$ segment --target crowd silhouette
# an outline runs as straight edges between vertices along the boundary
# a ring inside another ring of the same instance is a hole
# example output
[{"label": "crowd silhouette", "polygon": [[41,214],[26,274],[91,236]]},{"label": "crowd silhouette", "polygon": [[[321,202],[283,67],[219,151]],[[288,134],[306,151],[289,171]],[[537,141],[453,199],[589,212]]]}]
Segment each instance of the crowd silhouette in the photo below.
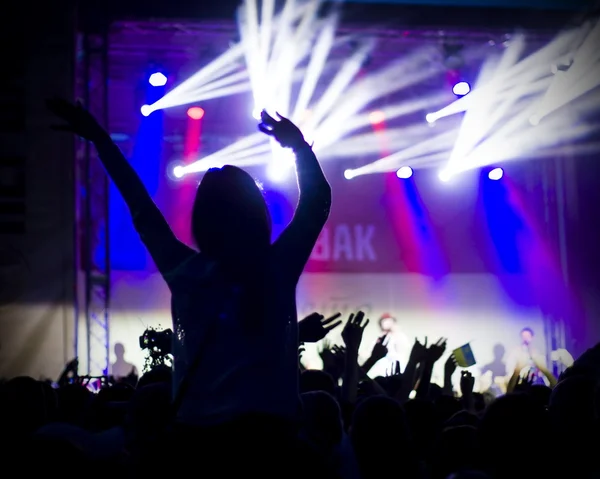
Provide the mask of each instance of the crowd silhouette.
[{"label": "crowd silhouette", "polygon": [[[233,165],[208,170],[197,189],[191,221],[198,252],[178,241],[130,165],[102,127],[81,105],[53,99],[47,105],[64,123],[58,129],[70,131],[94,143],[107,172],[129,206],[135,226],[172,293],[174,367],[158,365],[137,378],[136,371],[121,355],[112,378],[91,378],[79,375],[77,359],[69,362],[55,385],[21,376],[4,382],[0,390],[0,426],[5,471],[49,474],[58,467],[61,477],[84,477],[89,474],[134,477],[155,474],[185,474],[197,477],[328,478],[355,479],[536,478],[551,477],[600,478],[600,467],[595,460],[600,410],[600,344],[581,355],[557,381],[543,365],[519,363],[509,373],[506,395],[474,393],[474,377],[463,369],[457,386],[451,380],[458,367],[452,354],[445,359],[443,385],[431,383],[433,366],[446,355],[446,339],[430,344],[416,340],[407,354],[408,364],[394,364],[385,375],[371,380],[367,374],[376,363],[389,357],[385,329],[365,363],[359,364],[358,352],[368,320],[360,310],[344,319],[338,314],[328,318],[316,312],[298,322],[295,297],[296,284],[330,212],[331,190],[315,156],[300,131],[289,119],[262,114],[259,129],[295,153],[300,198],[293,219],[280,236],[272,243],[270,217],[263,195],[252,176]],[[305,370],[302,364],[303,344],[321,342],[322,370]],[[499,376],[505,350],[498,348],[494,362],[486,367]],[[327,344],[327,333],[341,327],[343,344]],[[534,384],[533,369],[547,376],[549,386]]]}]

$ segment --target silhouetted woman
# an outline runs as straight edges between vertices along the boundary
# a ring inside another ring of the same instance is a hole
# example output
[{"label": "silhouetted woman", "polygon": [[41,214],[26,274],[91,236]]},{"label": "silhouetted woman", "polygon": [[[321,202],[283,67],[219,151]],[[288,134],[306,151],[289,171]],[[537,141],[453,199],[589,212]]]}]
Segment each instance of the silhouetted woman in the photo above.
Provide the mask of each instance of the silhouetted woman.
[{"label": "silhouetted woman", "polygon": [[[295,295],[296,285],[329,213],[331,190],[316,158],[299,129],[290,120],[280,117],[278,121],[263,112],[260,130],[295,152],[299,191],[299,200],[293,219],[276,241],[271,244],[271,219],[262,192],[248,173],[234,166],[210,169],[205,174],[197,190],[192,213],[192,233],[200,252],[190,248],[176,238],[136,173],[106,132],[83,107],[59,100],[51,100],[48,107],[67,124],[56,128],[72,132],[94,143],[105,168],[130,209],[135,227],[171,291],[175,338],[175,389],[184,381],[188,383],[177,414],[180,431],[179,438],[188,454],[216,460],[215,454],[231,453],[231,458],[220,465],[219,476],[240,466],[247,473],[260,463],[263,475],[270,475],[268,463],[282,464],[284,450],[289,449],[298,405],[297,372],[297,317]],[[281,477],[290,475],[279,470]]]}]

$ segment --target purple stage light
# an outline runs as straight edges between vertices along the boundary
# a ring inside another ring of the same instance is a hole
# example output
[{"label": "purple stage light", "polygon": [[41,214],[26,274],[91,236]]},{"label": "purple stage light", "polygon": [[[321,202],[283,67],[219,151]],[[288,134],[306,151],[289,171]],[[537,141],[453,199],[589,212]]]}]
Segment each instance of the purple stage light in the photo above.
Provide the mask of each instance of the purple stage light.
[{"label": "purple stage light", "polygon": [[156,87],[162,86],[166,85],[167,81],[167,77],[162,73],[161,72],[157,72],[150,75],[149,80],[150,85]]},{"label": "purple stage light", "polygon": [[459,81],[461,82],[456,83],[453,88],[453,93],[458,96],[464,96],[468,94],[471,90],[469,83],[464,81]]},{"label": "purple stage light", "polygon": [[411,167],[407,166],[404,166],[399,169],[398,169],[396,174],[398,178],[402,179],[406,179],[410,178],[413,174],[413,171]]},{"label": "purple stage light", "polygon": [[494,180],[495,181],[500,180],[503,176],[503,169],[501,168],[495,168],[489,172],[488,177],[490,180]]}]

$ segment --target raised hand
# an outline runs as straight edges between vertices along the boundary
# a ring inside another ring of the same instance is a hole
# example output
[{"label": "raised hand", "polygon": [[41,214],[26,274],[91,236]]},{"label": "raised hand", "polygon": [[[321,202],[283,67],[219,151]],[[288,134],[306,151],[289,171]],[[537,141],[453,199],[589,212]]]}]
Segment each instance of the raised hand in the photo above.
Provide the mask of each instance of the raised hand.
[{"label": "raised hand", "polygon": [[319,355],[321,356],[324,354],[328,354],[326,353],[331,352],[332,345],[330,341],[328,340],[324,340],[321,344],[319,349],[318,350]]},{"label": "raised hand", "polygon": [[77,375],[78,371],[79,362],[78,361],[78,357],[75,357],[66,364],[65,369],[66,372],[70,372],[76,375]]},{"label": "raised hand", "polygon": [[346,349],[344,346],[334,345],[332,349],[332,354],[336,367],[343,367],[344,361],[345,361]]},{"label": "raised hand", "polygon": [[332,347],[328,345],[319,351],[320,356],[323,361],[323,370],[331,375],[336,380],[340,378],[344,367],[346,353],[345,348],[336,345]]},{"label": "raised hand", "polygon": [[336,321],[341,315],[341,313],[337,313],[328,318],[324,318],[324,316],[318,313],[314,312],[299,322],[299,341],[301,342],[312,343],[317,342],[324,338],[332,330],[341,324],[343,321]]},{"label": "raised hand", "polygon": [[59,98],[46,100],[46,105],[50,111],[64,122],[64,124],[51,127],[56,130],[70,132],[90,141],[94,141],[101,138],[106,134],[105,131],[99,124],[92,114],[83,107],[81,103],[74,104]]},{"label": "raised hand", "polygon": [[386,377],[398,376],[402,376],[401,371],[400,361],[395,361],[394,365],[390,367],[389,372],[386,367]]},{"label": "raised hand", "polygon": [[416,337],[415,342],[411,350],[409,362],[415,364],[420,362],[424,360],[427,354],[427,342],[429,338],[425,337],[424,344],[420,343]]},{"label": "raised hand", "polygon": [[533,384],[535,377],[535,371],[529,370],[526,374],[520,377],[516,386],[514,390],[516,392],[529,392]]},{"label": "raised hand", "polygon": [[456,370],[457,366],[456,360],[454,356],[454,354],[451,354],[446,361],[445,364],[444,368],[445,376],[448,377],[452,376]]},{"label": "raised hand", "polygon": [[325,339],[321,345],[318,351],[318,353],[323,363],[323,370],[330,373],[336,369],[336,359],[334,355],[331,343]]},{"label": "raised hand", "polygon": [[373,347],[371,354],[371,359],[374,361],[378,361],[381,359],[386,357],[388,353],[387,342],[388,336],[386,334],[378,338],[378,339]]},{"label": "raised hand", "polygon": [[259,130],[268,135],[271,136],[280,143],[282,147],[295,149],[303,145],[305,142],[303,135],[299,128],[290,120],[277,113],[278,119],[271,117],[264,109],[261,114],[261,122],[258,126]]},{"label": "raised hand", "polygon": [[444,353],[446,348],[446,338],[440,338],[436,343],[431,345],[427,350],[427,358],[432,364],[439,360]]},{"label": "raised hand", "polygon": [[460,384],[461,392],[463,396],[468,396],[472,394],[474,386],[475,379],[469,371],[462,371],[461,374]]},{"label": "raised hand", "polygon": [[347,348],[355,352],[358,352],[364,331],[364,330],[369,323],[369,319],[365,319],[365,314],[361,310],[355,315],[351,314],[342,332],[342,337]]}]

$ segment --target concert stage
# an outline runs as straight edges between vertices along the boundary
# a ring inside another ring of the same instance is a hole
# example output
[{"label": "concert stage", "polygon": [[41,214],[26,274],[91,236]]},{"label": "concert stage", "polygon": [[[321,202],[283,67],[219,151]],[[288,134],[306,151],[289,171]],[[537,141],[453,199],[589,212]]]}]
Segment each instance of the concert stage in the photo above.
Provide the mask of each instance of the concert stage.
[{"label": "concert stage", "polygon": [[[399,179],[393,170],[346,178],[348,169],[356,170],[395,151],[403,142],[417,144],[457,123],[426,124],[425,116],[434,105],[425,103],[385,122],[372,121],[354,135],[342,138],[320,154],[315,146],[333,190],[332,215],[312,255],[298,289],[299,317],[316,310],[325,314],[363,309],[372,319],[363,344],[365,356],[380,333],[377,320],[384,312],[394,315],[409,347],[415,337],[449,337],[449,349],[470,342],[477,360],[474,375],[486,364],[505,364],[512,349],[519,346],[519,331],[526,326],[536,330],[536,348],[543,354],[565,346],[564,317],[577,307],[564,284],[559,254],[560,213],[556,205],[557,179],[562,166],[553,160],[507,162],[502,180],[494,181],[487,176],[496,165],[470,170],[445,183],[438,179],[440,161],[406,163],[414,168],[411,178]],[[122,22],[113,25],[109,39],[109,125],[114,138],[132,162],[180,239],[190,243],[189,216],[194,187],[203,173],[193,173],[177,179],[173,169],[207,157],[255,132],[252,93],[246,91],[156,111],[146,117],[140,114],[140,105],[152,103],[232,46],[238,32],[233,21],[191,23]],[[450,103],[454,97],[445,62],[449,51],[464,52],[460,72],[474,82],[487,57],[504,52],[511,36],[486,30],[400,31],[341,25],[340,35],[371,36],[378,41],[356,78],[367,78],[401,59],[411,59],[430,73],[391,92],[355,116],[369,115],[435,95]],[[126,208],[111,185],[109,217],[111,268],[110,344],[124,343],[128,360],[139,368],[144,361],[136,340],[146,326],[170,326],[169,293],[133,229]],[[294,175],[275,178],[263,160],[245,162],[237,151],[230,162],[246,166],[262,185],[272,213],[275,237],[291,218],[297,196]],[[545,32],[530,32],[526,51],[533,52],[552,39]],[[308,347],[305,357],[308,367],[319,367],[318,347]],[[334,53],[331,63],[337,65],[357,48],[355,44]],[[153,72],[163,72],[168,82],[163,88],[147,84]],[[325,86],[335,77],[336,68],[322,72]],[[202,108],[201,119],[190,118],[189,107]],[[314,97],[324,94],[325,87],[319,88]],[[227,154],[218,161],[229,162]]]}]

